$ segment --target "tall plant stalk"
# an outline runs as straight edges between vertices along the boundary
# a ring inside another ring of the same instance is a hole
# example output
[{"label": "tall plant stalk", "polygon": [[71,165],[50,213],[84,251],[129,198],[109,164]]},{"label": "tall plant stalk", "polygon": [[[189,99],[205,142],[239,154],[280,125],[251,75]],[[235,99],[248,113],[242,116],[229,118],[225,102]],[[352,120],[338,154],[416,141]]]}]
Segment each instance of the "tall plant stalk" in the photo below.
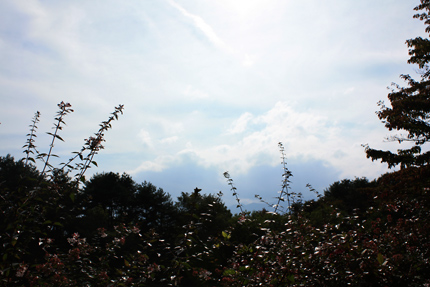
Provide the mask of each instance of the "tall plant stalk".
[{"label": "tall plant stalk", "polygon": [[285,201],[284,195],[285,197],[286,195],[287,203],[287,207],[289,211],[291,206],[290,197],[291,195],[289,191],[290,177],[292,177],[292,174],[290,170],[288,170],[286,161],[285,150],[283,145],[281,141],[278,144],[281,154],[281,159],[282,159],[281,163],[283,168],[282,181],[282,188],[278,197],[277,196],[278,201],[276,205],[275,204],[275,208],[274,212],[277,213],[277,211],[281,202],[281,201]]},{"label": "tall plant stalk", "polygon": [[46,159],[44,159],[45,163],[41,173],[42,173],[43,176],[45,173],[46,168],[48,167],[52,168],[52,165],[50,165],[49,160],[51,156],[57,156],[53,154],[52,153],[52,152],[54,145],[55,140],[58,139],[62,141],[64,141],[61,136],[58,135],[58,132],[63,129],[62,124],[66,125],[63,119],[64,116],[73,111],[74,110],[69,107],[71,107],[71,103],[65,103],[62,101],[58,106],[60,109],[55,119],[56,121],[54,124],[54,133],[47,132],[47,134],[52,136],[52,139],[49,150],[47,154],[40,155],[43,160],[44,155],[45,157],[46,155]]},{"label": "tall plant stalk", "polygon": [[233,183],[233,180],[227,170],[223,175],[227,180],[228,185],[231,187],[231,192],[232,190],[233,195],[236,199],[237,203],[237,208],[239,208],[241,212],[241,215],[244,216],[245,214],[245,212],[243,210],[242,205],[240,201],[240,199],[237,192],[237,188],[235,187]]},{"label": "tall plant stalk", "polygon": [[35,141],[36,133],[37,127],[36,125],[39,121],[40,116],[40,112],[38,111],[37,111],[34,116],[32,120],[32,124],[30,126],[30,132],[31,133],[27,134],[28,138],[26,143],[23,147],[23,148],[27,148],[23,151],[26,155],[25,161],[25,165],[27,165],[29,161],[35,162],[34,158],[29,155],[34,153],[33,150],[38,154],[38,152],[34,143]]}]

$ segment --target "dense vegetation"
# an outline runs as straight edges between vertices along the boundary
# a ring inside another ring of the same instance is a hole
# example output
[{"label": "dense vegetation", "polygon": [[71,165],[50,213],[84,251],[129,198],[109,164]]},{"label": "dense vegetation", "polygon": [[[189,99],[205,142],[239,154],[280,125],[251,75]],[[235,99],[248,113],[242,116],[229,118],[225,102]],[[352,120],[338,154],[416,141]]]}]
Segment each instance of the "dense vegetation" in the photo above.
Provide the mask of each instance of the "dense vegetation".
[{"label": "dense vegetation", "polygon": [[[234,215],[224,205],[221,194],[206,194],[200,189],[182,193],[177,200],[149,182],[137,183],[128,175],[109,172],[96,174],[89,179],[84,178],[87,169],[98,164],[94,160],[95,155],[103,149],[104,134],[123,111],[123,106],[117,107],[108,120],[103,122],[95,135],[86,140],[81,150],[66,162],[54,167],[51,163],[54,142],[62,139],[60,135],[67,114],[73,112],[70,104],[60,102],[51,143],[46,153],[40,152],[35,142],[39,112],[33,119],[24,149],[25,157],[19,160],[7,155],[0,158],[0,251],[0,285],[5,286],[347,286],[426,286],[430,284],[430,179],[429,152],[424,149],[430,138],[430,128],[428,120],[430,116],[429,70],[430,39],[416,38],[407,41],[410,51],[410,63],[420,65],[421,81],[414,80],[409,75],[401,76],[407,81],[408,87],[396,86],[388,96],[391,108],[381,103],[378,115],[388,129],[407,131],[407,135],[391,138],[401,143],[408,140],[413,145],[395,152],[375,150],[366,145],[365,152],[373,160],[381,160],[391,167],[399,165],[402,169],[383,175],[372,182],[365,178],[345,179],[334,183],[313,200],[304,201],[289,189],[290,172],[287,168],[281,143],[284,173],[282,190],[275,203],[260,211],[248,212],[242,209],[239,195],[229,174],[225,172],[228,184],[242,212]],[[430,33],[430,0],[421,0],[416,17],[424,20]],[[43,165],[36,169],[37,161]]]}]

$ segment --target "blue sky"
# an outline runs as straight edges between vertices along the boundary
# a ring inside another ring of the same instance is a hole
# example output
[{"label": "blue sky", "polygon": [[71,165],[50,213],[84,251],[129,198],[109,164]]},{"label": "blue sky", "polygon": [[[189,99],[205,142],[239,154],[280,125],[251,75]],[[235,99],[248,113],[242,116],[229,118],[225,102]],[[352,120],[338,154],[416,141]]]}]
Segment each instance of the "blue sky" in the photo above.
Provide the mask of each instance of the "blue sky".
[{"label": "blue sky", "polygon": [[382,140],[389,134],[375,115],[378,100],[385,100],[392,82],[402,83],[399,74],[415,74],[415,67],[406,64],[408,56],[405,40],[424,35],[424,24],[412,18],[417,1],[392,0],[362,1],[329,0],[325,1],[229,0],[208,1],[200,0],[61,1],[45,0],[5,0],[0,2],[0,153],[21,157],[30,121],[36,111],[42,112],[37,146],[48,148],[49,138],[43,134],[51,128],[57,105],[60,101],[71,102],[75,111],[66,118],[67,126],[62,133],[65,142],[55,145],[56,153],[64,158],[80,148],[84,139],[93,134],[117,104],[125,104],[124,114],[107,134],[105,148],[98,156],[99,167],[90,172],[112,171],[130,173],[137,182],[147,180],[162,188],[175,198],[183,191],[191,191],[197,186],[207,193],[224,192],[224,200],[229,206],[234,200],[222,175],[224,171],[229,171],[244,203],[255,203],[254,194],[260,194],[270,202],[280,188],[282,170],[277,142],[283,142],[289,168],[293,173],[293,189],[304,193],[305,198],[313,197],[304,186],[308,183],[321,192],[336,180],[365,176],[372,179],[387,171],[384,165],[366,159],[362,145],[367,143],[376,148],[396,149],[399,145]]}]

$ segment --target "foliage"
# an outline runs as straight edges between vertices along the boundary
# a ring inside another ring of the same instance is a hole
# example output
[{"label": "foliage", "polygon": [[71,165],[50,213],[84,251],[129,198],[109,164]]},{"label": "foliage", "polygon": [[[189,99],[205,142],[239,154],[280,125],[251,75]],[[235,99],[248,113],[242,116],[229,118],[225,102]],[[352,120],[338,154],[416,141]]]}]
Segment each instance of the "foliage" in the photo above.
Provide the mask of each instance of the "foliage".
[{"label": "foliage", "polygon": [[[130,176],[126,174],[119,175],[118,173],[108,172],[110,173],[95,174],[90,180],[85,183],[85,187],[83,190],[82,195],[86,197],[87,202],[85,207],[89,214],[96,209],[102,208],[102,211],[108,216],[104,219],[108,225],[101,225],[98,227],[112,227],[120,222],[126,221],[126,218],[131,211],[134,200],[135,186],[134,182]],[[88,215],[87,213],[83,220],[87,220]]]},{"label": "foliage", "polygon": [[164,192],[163,189],[155,187],[152,183],[146,181],[136,186],[136,192],[134,196],[134,200],[132,205],[133,209],[133,217],[139,225],[142,230],[148,230],[155,229],[160,235],[165,236],[172,233],[172,230],[176,228],[178,213],[173,201],[168,193]]},{"label": "foliage", "polygon": [[[276,204],[270,203],[264,200],[260,195],[256,194],[255,197],[260,201],[265,204],[271,209],[273,208],[273,213],[278,214],[281,209],[284,213],[287,212],[291,212],[292,207],[297,204],[300,204],[302,195],[301,193],[297,193],[290,190],[290,185],[291,181],[290,179],[293,175],[291,171],[287,167],[285,152],[282,142],[279,142],[278,145],[281,155],[281,162],[283,171],[282,178],[281,189],[282,190],[278,191],[278,196],[275,197],[277,200]],[[287,205],[286,209],[283,205],[286,200]],[[313,191],[312,187],[310,191]]]},{"label": "foliage", "polygon": [[[50,159],[55,156],[53,149],[56,140],[64,141],[59,133],[65,124],[64,117],[69,113],[73,112],[69,103],[62,102],[58,105],[59,110],[55,119],[53,133],[47,133],[52,139],[47,153],[40,152],[35,145],[36,132],[40,114],[36,113],[31,125],[24,151],[26,157],[20,161],[16,161],[10,156],[2,157],[0,161],[0,192],[1,196],[0,209],[2,215],[0,223],[3,233],[0,238],[1,242],[0,246],[2,257],[0,264],[1,285],[30,285],[28,274],[33,272],[48,260],[56,261],[54,257],[44,257],[48,249],[45,248],[43,242],[48,242],[50,250],[61,248],[67,245],[66,237],[70,235],[70,228],[73,228],[75,216],[80,213],[74,202],[79,186],[79,182],[83,179],[84,172],[89,168],[91,164],[96,164],[92,159],[97,152],[103,147],[99,144],[104,140],[104,132],[111,127],[110,122],[118,117],[118,113],[122,113],[123,105],[116,108],[110,120],[102,123],[98,133],[99,139],[98,143],[83,147],[79,153],[66,164],[57,168],[51,164]],[[71,170],[77,171],[77,175],[73,181],[68,175]],[[38,161],[42,162],[42,172],[38,171],[34,164]],[[73,166],[69,165],[77,158],[82,161]],[[55,241],[55,247],[51,243]],[[83,154],[88,151],[87,155]]]},{"label": "foliage", "polygon": [[[427,165],[430,161],[430,151],[423,150],[423,145],[427,143],[430,139],[430,95],[428,87],[430,82],[429,56],[430,50],[430,40],[427,38],[419,37],[405,41],[409,48],[410,59],[408,61],[409,64],[417,64],[420,70],[421,78],[419,81],[415,80],[409,75],[400,75],[407,83],[407,87],[401,87],[393,83],[394,87],[388,97],[391,107],[385,105],[382,101],[378,104],[382,110],[377,112],[379,119],[384,123],[386,128],[390,130],[403,130],[408,133],[405,135],[397,135],[388,139],[392,141],[407,142],[412,144],[410,148],[398,149],[396,153],[373,149],[366,145],[365,149],[367,156],[373,160],[380,160],[387,163],[390,168],[399,165],[403,167]],[[425,32],[430,33],[430,20],[429,22],[430,2],[427,0],[421,0],[421,4],[414,9],[421,12],[413,17],[424,21],[427,26]]]},{"label": "foliage", "polygon": [[231,190],[233,196],[234,196],[237,203],[237,205],[236,207],[240,209],[241,213],[242,214],[246,213],[244,212],[242,204],[241,204],[239,196],[237,192],[237,188],[234,185],[233,180],[230,175],[228,171],[227,171],[223,173],[224,176],[227,180],[228,185],[230,186],[230,190]]},{"label": "foliage", "polygon": [[363,211],[370,207],[371,203],[371,195],[372,189],[376,187],[377,185],[376,181],[369,182],[368,178],[355,178],[354,180],[346,179],[334,183],[330,185],[328,189],[326,189],[324,193],[326,201],[334,203],[340,209],[344,211],[348,214],[351,214],[353,211],[358,209]]},{"label": "foliage", "polygon": [[[237,215],[229,220],[229,213],[218,197],[196,193],[183,193],[176,205],[184,227],[170,232],[175,235],[175,240],[166,240],[153,230],[143,230],[131,221],[119,223],[112,228],[97,228],[90,238],[84,238],[78,233],[63,232],[72,228],[59,226],[61,232],[55,232],[52,228],[69,220],[56,223],[46,218],[36,218],[32,221],[26,221],[18,237],[3,238],[2,282],[7,285],[60,286],[105,286],[110,284],[120,286],[226,286],[298,286],[305,285],[342,286],[346,284],[357,286],[418,286],[429,282],[428,260],[430,249],[428,189],[430,170],[424,167],[407,169],[385,175],[376,183],[363,179],[345,180],[334,183],[321,198],[313,202],[305,202],[295,213],[277,214],[265,210]],[[372,199],[364,211],[344,209],[344,205],[338,203],[340,198],[346,198],[357,187],[361,192],[364,186]],[[55,192],[46,200],[32,204],[39,214],[52,218],[56,214],[47,212],[67,200]],[[321,204],[330,215],[318,226],[314,224],[310,213],[306,209],[308,204]],[[10,156],[2,159],[3,165],[9,167],[17,166],[27,168],[37,176],[35,170],[19,161],[15,162]],[[68,183],[57,179],[59,186]],[[2,209],[4,214],[13,214],[8,210]],[[339,190],[350,190],[345,194]]]},{"label": "foliage", "polygon": [[219,196],[215,196],[211,194],[200,194],[197,187],[193,193],[188,193],[182,192],[177,200],[176,207],[179,213],[178,223],[181,226],[185,225],[192,221],[195,226],[200,238],[206,238],[215,236],[219,234],[228,227],[232,215]]},{"label": "foliage", "polygon": [[85,187],[79,195],[79,201],[84,211],[79,220],[80,224],[80,233],[89,236],[95,233],[97,228],[102,227],[110,230],[118,224],[126,222],[130,224],[137,225],[140,229],[148,231],[154,229],[157,233],[162,234],[171,233],[172,229],[176,228],[178,217],[176,208],[170,196],[161,189],[146,181],[140,184],[136,183],[131,176],[125,173],[121,175],[112,172],[96,174],[86,183]]}]

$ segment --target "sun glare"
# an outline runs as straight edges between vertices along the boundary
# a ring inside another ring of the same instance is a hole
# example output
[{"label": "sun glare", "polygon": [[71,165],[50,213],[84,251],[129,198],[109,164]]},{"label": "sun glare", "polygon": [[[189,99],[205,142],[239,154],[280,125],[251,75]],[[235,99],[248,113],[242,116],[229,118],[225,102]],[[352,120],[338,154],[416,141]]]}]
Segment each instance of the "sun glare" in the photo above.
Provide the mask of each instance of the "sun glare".
[{"label": "sun glare", "polygon": [[268,8],[274,5],[277,1],[267,0],[239,0],[235,1],[227,0],[223,0],[218,2],[224,8],[228,10],[233,11],[243,21],[251,19],[257,14],[263,10]]}]

